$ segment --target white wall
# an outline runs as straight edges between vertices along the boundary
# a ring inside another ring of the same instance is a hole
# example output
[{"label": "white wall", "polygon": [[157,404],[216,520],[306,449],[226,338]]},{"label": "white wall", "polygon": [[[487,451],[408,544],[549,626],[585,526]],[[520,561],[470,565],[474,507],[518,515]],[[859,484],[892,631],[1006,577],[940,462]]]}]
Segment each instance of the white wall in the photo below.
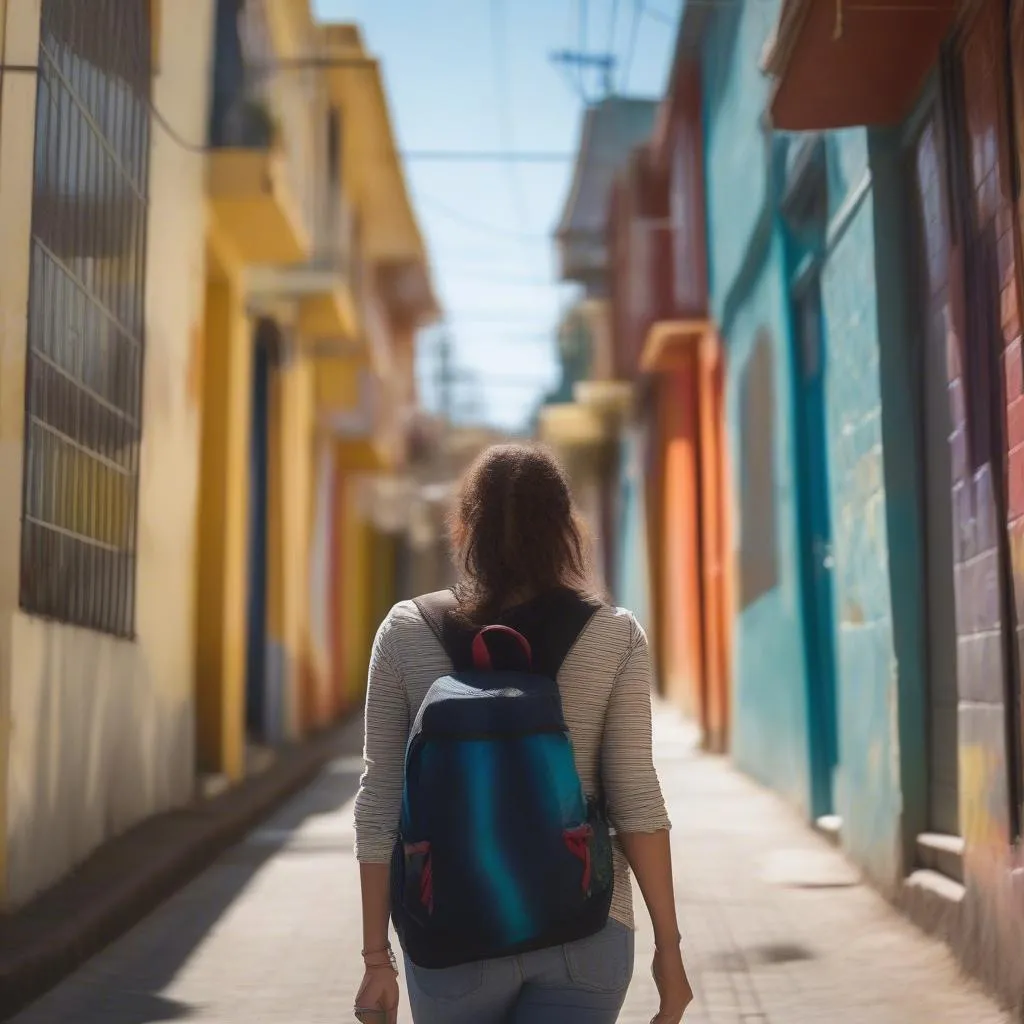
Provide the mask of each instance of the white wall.
[{"label": "white wall", "polygon": [[[105,840],[151,814],[189,800],[193,793],[194,759],[193,672],[194,585],[201,351],[205,262],[205,159],[177,144],[156,122],[152,123],[143,431],[139,496],[136,640],[125,641],[29,617],[15,608],[11,564],[18,542],[10,514],[0,514],[0,638],[0,707],[6,690],[9,698],[10,740],[7,764],[7,903],[19,904],[53,882]],[[197,145],[205,142],[213,26],[212,0],[163,1],[160,22],[160,51],[153,89],[154,105],[181,136]],[[21,463],[8,435],[0,434],[0,489],[8,495],[12,467]],[[11,258],[28,261],[28,239],[19,236]],[[22,158],[31,161],[31,145]]]}]

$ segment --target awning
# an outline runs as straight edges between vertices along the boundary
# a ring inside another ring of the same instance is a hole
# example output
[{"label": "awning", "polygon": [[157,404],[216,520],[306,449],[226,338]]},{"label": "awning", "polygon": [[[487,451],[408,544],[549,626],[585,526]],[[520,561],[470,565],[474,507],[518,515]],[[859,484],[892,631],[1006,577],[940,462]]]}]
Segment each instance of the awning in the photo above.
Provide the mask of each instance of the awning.
[{"label": "awning", "polygon": [[774,127],[793,131],[822,130],[863,125],[898,124],[910,110],[929,73],[938,60],[941,44],[953,25],[962,0],[785,0],[774,33],[768,42],[762,63],[763,70],[778,79],[770,107]]},{"label": "awning", "polygon": [[603,417],[620,420],[625,418],[632,408],[634,387],[631,382],[619,380],[589,380],[578,382],[574,387],[574,398],[576,403],[592,409]]},{"label": "awning", "polygon": [[538,432],[540,440],[557,448],[574,448],[600,445],[609,439],[610,434],[608,425],[602,416],[589,407],[579,403],[559,403],[546,406],[541,409],[539,417]]},{"label": "awning", "polygon": [[640,361],[641,372],[654,373],[671,370],[680,365],[680,358],[687,359],[692,351],[699,350],[699,346],[708,344],[709,339],[713,341],[715,336],[713,321],[706,319],[668,320],[655,322],[648,331]]}]

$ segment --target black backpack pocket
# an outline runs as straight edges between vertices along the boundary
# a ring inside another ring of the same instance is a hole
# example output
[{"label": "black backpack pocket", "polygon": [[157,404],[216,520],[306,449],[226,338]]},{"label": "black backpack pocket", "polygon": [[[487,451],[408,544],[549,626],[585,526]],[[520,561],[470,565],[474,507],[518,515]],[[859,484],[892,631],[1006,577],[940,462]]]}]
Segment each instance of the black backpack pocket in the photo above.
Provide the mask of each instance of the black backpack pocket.
[{"label": "black backpack pocket", "polygon": [[433,878],[433,868],[430,843],[426,841],[415,843],[407,843],[400,837],[394,848],[391,865],[391,896],[392,914],[400,935],[410,923],[421,928],[428,926],[434,907]]}]

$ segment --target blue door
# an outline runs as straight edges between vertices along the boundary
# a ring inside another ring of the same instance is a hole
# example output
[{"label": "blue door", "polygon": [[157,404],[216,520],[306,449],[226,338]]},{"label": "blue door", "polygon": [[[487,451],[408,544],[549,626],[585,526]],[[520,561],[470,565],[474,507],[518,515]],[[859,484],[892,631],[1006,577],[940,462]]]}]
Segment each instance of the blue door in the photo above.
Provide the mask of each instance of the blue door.
[{"label": "blue door", "polygon": [[836,690],[832,580],[833,564],[826,431],[823,334],[820,281],[816,271],[793,289],[795,386],[798,508],[800,535],[800,564],[808,693],[808,713],[812,816],[817,817],[833,813],[833,775],[838,762]]},{"label": "blue door", "polygon": [[252,389],[252,416],[250,448],[249,543],[248,559],[249,575],[247,618],[246,719],[248,734],[255,739],[265,740],[268,734],[266,653],[267,645],[267,591],[269,399],[271,335],[277,330],[271,323],[262,323],[257,327],[254,343]]}]

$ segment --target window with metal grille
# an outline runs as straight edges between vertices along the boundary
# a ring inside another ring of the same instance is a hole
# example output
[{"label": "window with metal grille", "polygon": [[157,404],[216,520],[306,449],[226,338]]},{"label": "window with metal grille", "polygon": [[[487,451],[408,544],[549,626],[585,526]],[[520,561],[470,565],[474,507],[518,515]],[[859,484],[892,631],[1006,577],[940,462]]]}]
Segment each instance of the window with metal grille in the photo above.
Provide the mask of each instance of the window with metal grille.
[{"label": "window with metal grille", "polygon": [[26,611],[121,636],[133,635],[140,428],[141,421],[151,72],[150,7],[148,0],[43,0],[37,102],[25,404],[24,477],[20,600]]}]

